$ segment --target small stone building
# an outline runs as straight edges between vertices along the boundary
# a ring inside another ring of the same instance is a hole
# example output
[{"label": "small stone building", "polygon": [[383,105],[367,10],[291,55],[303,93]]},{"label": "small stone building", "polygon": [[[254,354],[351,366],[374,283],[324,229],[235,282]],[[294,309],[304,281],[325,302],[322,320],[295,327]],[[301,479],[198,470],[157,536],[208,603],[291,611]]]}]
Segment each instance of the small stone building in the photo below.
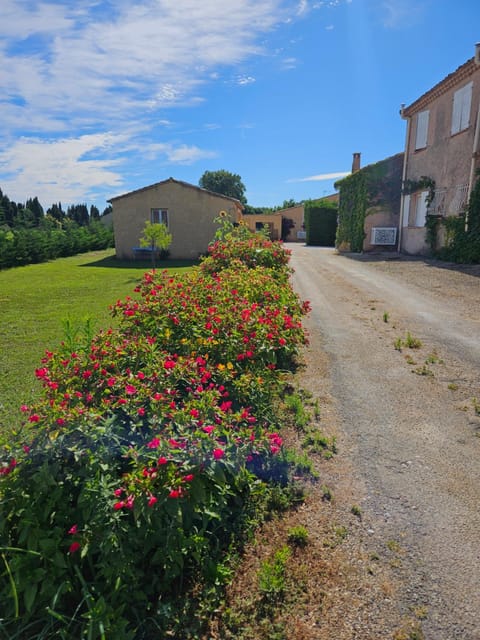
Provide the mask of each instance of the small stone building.
[{"label": "small stone building", "polygon": [[215,220],[221,211],[225,211],[233,222],[237,222],[241,219],[242,206],[239,200],[209,191],[188,183],[169,178],[168,179],[110,199],[113,211],[113,223],[116,254],[119,259],[134,259],[147,221],[154,223],[165,223],[172,236],[172,242],[169,248],[170,257],[174,259],[195,259],[206,252],[209,244],[213,240],[217,227]]}]

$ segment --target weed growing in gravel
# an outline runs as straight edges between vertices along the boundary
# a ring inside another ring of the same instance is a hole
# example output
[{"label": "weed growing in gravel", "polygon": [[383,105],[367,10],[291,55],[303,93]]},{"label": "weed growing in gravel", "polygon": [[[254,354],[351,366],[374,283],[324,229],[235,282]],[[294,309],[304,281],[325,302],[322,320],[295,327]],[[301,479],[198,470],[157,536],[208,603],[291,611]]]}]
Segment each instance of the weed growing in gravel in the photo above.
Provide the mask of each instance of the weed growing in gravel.
[{"label": "weed growing in gravel", "polygon": [[311,417],[309,413],[305,408],[303,399],[299,393],[294,392],[294,393],[285,396],[284,403],[288,411],[293,415],[296,429],[303,430],[310,421]]},{"label": "weed growing in gravel", "polygon": [[309,537],[308,530],[303,525],[299,525],[293,527],[289,530],[287,540],[290,545],[298,547],[303,547],[307,546]]},{"label": "weed growing in gravel", "polygon": [[386,310],[383,314],[383,321],[384,323],[388,323],[389,321],[389,314]]},{"label": "weed growing in gravel", "polygon": [[480,403],[475,396],[472,400],[472,404],[476,415],[480,415]]},{"label": "weed growing in gravel", "polygon": [[356,516],[360,518],[361,518],[362,513],[361,508],[357,505],[352,505],[351,509],[351,513]]},{"label": "weed growing in gravel", "polygon": [[430,377],[434,377],[434,372],[424,364],[425,365],[415,368],[417,369],[412,370],[414,373],[418,375]]},{"label": "weed growing in gravel", "polygon": [[258,580],[259,590],[264,601],[269,604],[279,601],[284,595],[286,583],[285,582],[286,566],[291,553],[289,547],[285,545],[275,553],[271,561],[266,560],[262,563],[258,573]]},{"label": "weed growing in gravel", "polygon": [[316,429],[311,429],[307,431],[306,436],[303,441],[303,446],[308,447],[312,453],[322,454],[325,458],[331,458],[337,451],[336,444],[336,440],[334,436],[330,437],[326,436]]},{"label": "weed growing in gravel", "polygon": [[333,494],[331,490],[328,486],[324,485],[323,484],[321,488],[322,492],[322,499],[325,501],[331,502],[333,499]]},{"label": "weed growing in gravel", "polygon": [[404,345],[408,348],[413,349],[417,349],[421,348],[422,344],[422,342],[417,338],[413,337],[410,333],[411,332],[407,332],[406,337],[404,341]]},{"label": "weed growing in gravel", "polygon": [[448,385],[448,389],[454,391],[458,390],[459,387],[458,384],[454,383],[449,383]]},{"label": "weed growing in gravel", "polygon": [[394,348],[400,352],[402,351],[403,346],[403,342],[402,338],[397,338],[394,343]]}]

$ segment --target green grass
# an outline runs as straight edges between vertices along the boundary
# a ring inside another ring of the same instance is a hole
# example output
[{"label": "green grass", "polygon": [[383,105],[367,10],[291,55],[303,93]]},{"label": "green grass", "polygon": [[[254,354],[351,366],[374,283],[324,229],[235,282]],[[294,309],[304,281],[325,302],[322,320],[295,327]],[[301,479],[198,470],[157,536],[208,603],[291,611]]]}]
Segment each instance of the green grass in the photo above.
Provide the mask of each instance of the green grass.
[{"label": "green grass", "polygon": [[[110,315],[109,306],[128,295],[134,296],[133,290],[145,272],[151,269],[150,263],[141,261],[133,262],[119,261],[114,256],[114,250],[109,249],[56,260],[50,262],[0,271],[0,434],[5,434],[18,425],[21,419],[19,408],[22,403],[29,404],[38,396],[40,389],[34,374],[46,349],[55,350],[64,337],[64,322],[68,321],[76,327],[90,317],[95,330],[115,325]],[[168,268],[179,271],[191,268],[192,262],[169,261],[157,265],[157,270]]]}]

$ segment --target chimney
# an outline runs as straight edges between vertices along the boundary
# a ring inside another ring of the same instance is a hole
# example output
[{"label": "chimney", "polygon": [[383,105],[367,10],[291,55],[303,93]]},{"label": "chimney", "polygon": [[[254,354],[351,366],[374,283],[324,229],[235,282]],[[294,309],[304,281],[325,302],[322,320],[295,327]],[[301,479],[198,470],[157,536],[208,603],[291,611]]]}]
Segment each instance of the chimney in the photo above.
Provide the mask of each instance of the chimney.
[{"label": "chimney", "polygon": [[360,158],[361,154],[359,152],[355,152],[353,153],[352,170],[352,174],[360,170]]}]

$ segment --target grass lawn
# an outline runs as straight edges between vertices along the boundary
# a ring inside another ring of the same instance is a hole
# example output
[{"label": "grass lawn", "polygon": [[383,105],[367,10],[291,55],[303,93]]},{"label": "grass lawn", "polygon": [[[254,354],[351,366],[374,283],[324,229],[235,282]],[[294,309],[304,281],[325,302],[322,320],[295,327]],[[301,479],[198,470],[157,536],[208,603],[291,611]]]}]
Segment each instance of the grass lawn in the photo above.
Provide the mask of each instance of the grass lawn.
[{"label": "grass lawn", "polygon": [[[115,259],[113,249],[109,249],[56,260],[51,262],[0,271],[0,434],[7,434],[21,421],[20,404],[30,404],[38,395],[41,387],[35,378],[34,371],[38,367],[46,349],[55,350],[64,337],[64,321],[69,321],[75,326],[81,325],[87,318],[91,319],[95,330],[112,326],[113,320],[110,316],[109,305],[133,293],[134,288],[145,272],[152,268],[149,262],[123,262]],[[157,269],[187,270],[193,266],[191,262],[168,261],[157,265]]]}]

